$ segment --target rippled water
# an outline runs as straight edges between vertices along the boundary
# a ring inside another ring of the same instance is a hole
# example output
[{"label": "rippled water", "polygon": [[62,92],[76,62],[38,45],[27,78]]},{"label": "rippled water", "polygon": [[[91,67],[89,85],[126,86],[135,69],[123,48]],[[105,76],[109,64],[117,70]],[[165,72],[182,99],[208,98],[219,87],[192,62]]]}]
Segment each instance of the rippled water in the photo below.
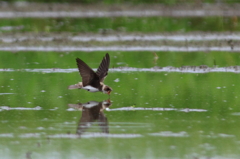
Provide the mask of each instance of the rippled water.
[{"label": "rippled water", "polygon": [[[201,65],[203,66],[190,66],[174,67],[170,66],[166,67],[162,67],[144,68],[139,68],[125,67],[113,68],[109,69],[109,72],[120,72],[124,73],[129,72],[171,72],[190,73],[200,73],[219,72],[228,72],[239,73],[240,71],[240,66],[220,67],[214,67],[212,68],[205,65]],[[16,69],[7,68],[3,69],[0,69],[0,72],[33,72],[52,73],[67,73],[78,72],[78,69],[61,69],[57,68],[41,69]],[[92,69],[96,71],[98,69]]]},{"label": "rippled water", "polygon": [[[172,158],[179,156],[187,158],[211,156],[217,158],[222,155],[226,158],[236,158],[239,144],[238,139],[239,134],[237,126],[239,113],[238,102],[240,96],[238,82],[238,74],[226,72],[208,73],[202,74],[170,72],[160,72],[138,71],[117,71],[111,70],[105,82],[114,89],[110,97],[101,93],[90,93],[84,90],[68,90],[67,86],[80,80],[76,69],[63,69],[59,72],[51,69],[30,69],[14,70],[10,72],[2,72],[3,77],[1,81],[1,103],[0,110],[2,119],[0,131],[1,145],[3,157],[8,158],[24,157],[29,156],[33,158],[50,158],[65,155],[71,158],[79,158],[88,156],[92,158],[99,154],[99,158],[112,157],[116,155],[125,157],[132,156],[139,158],[143,157],[158,158],[156,157]],[[97,149],[93,152],[88,151],[89,147]],[[223,80],[227,75],[229,80]],[[165,151],[159,154],[159,149]],[[173,154],[173,149],[179,152]],[[145,82],[151,82],[146,86]],[[141,146],[143,144],[148,146]]]},{"label": "rippled water", "polygon": [[[40,33],[29,33],[21,32],[28,25],[0,26],[1,31],[15,31],[1,35],[0,56],[1,61],[0,66],[0,114],[1,118],[0,137],[0,158],[50,159],[55,158],[99,158],[108,159],[156,158],[173,159],[177,158],[198,159],[237,159],[240,155],[239,127],[240,115],[240,97],[239,74],[240,70],[238,41],[240,36],[238,32],[210,33],[164,33],[148,34],[140,33],[95,34],[89,33],[76,35],[72,33],[51,33],[44,35]],[[29,3],[19,3],[23,5],[18,11],[12,10],[0,11],[0,18],[49,18],[62,17],[73,18],[120,17],[124,16],[137,17],[157,17],[162,16],[175,17],[190,16],[201,17],[218,15],[225,17],[234,16],[232,20],[237,20],[238,10],[234,8],[208,7],[204,6],[200,9],[189,8],[185,10],[178,8],[167,11],[155,9],[111,11],[98,9],[85,11],[78,10],[62,11],[23,11]],[[106,52],[110,54],[111,62],[108,76],[104,82],[113,88],[112,94],[108,95],[101,93],[91,93],[81,89],[73,90],[67,90],[68,86],[81,81],[75,60],[77,56],[85,61],[95,71]]]},{"label": "rippled water", "polygon": [[116,41],[155,41],[162,40],[183,41],[202,41],[223,40],[229,40],[227,39],[236,40],[240,40],[240,37],[238,32],[234,33],[224,33],[226,34],[221,33],[215,34],[217,33],[203,34],[205,33],[186,34],[182,34],[176,35],[178,34],[160,35],[162,34],[156,35],[147,34],[135,35],[126,35],[122,34],[114,35],[97,35],[99,34],[93,35],[88,35],[74,36],[66,35],[68,36],[60,35],[45,36],[43,37],[39,36],[35,37],[23,35],[19,37],[18,35],[17,37],[11,36],[1,36],[0,39],[4,42],[9,43],[18,41],[32,40],[49,41],[53,41],[57,39],[62,40],[60,39],[71,41],[84,41],[82,42],[91,41],[99,41],[103,42]]},{"label": "rippled water", "polygon": [[64,46],[50,47],[46,46],[34,47],[19,46],[5,47],[1,47],[0,45],[0,50],[5,51],[57,51],[61,52],[70,51],[83,51],[87,52],[98,51],[168,51],[183,52],[212,51],[223,51],[236,52],[240,51],[240,47],[234,47],[234,49],[229,46],[230,47],[200,47],[202,46],[196,47],[185,47],[165,46],[147,46],[149,47],[143,46],[120,46],[92,47],[84,47]]},{"label": "rippled water", "polygon": [[132,17],[159,16],[183,17],[190,17],[194,16],[198,17],[213,16],[239,16],[240,14],[239,10],[234,9],[230,10],[226,10],[222,11],[219,7],[219,10],[213,11],[209,9],[198,9],[194,10],[190,9],[188,10],[182,9],[170,10],[166,11],[156,10],[140,10],[132,11],[134,10],[116,11],[104,11],[100,10],[94,11],[44,11],[33,11],[29,12],[27,11],[23,12],[19,11],[10,11],[0,12],[0,18],[14,18],[18,17],[18,18],[22,17],[27,18],[56,18],[69,17],[74,18],[78,17],[83,18],[83,17],[87,18],[104,17],[117,17],[128,16]]},{"label": "rippled water", "polygon": [[[160,35],[143,34],[139,35],[137,34],[127,35],[123,34],[113,35],[105,35],[95,34],[75,36],[67,35],[50,35],[46,36],[36,35],[25,35],[25,34],[14,36],[15,35],[8,36],[4,36],[0,37],[3,43],[0,46],[0,50],[5,51],[57,51],[61,52],[72,51],[83,51],[87,52],[98,51],[163,51],[186,52],[198,52],[202,51],[207,52],[211,51],[232,52],[238,52],[240,49],[237,44],[239,40],[239,33],[235,33],[207,34],[202,33],[188,34],[178,34],[174,35],[168,34],[164,35],[158,34]],[[25,45],[29,42],[34,43],[33,45]],[[59,46],[59,41],[63,43]],[[111,45],[108,44],[111,42]]]}]

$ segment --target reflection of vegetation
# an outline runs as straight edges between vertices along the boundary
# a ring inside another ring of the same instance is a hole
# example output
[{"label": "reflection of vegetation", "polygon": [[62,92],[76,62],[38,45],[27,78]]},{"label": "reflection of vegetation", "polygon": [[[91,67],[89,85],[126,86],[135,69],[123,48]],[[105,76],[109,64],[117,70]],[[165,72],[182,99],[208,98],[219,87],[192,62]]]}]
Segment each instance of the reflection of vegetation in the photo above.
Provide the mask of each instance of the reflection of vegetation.
[{"label": "reflection of vegetation", "polygon": [[[162,73],[145,72],[125,73],[121,72],[115,73],[110,72],[105,82],[114,87],[110,97],[113,102],[112,108],[126,107],[127,106],[149,108],[159,107],[166,108],[185,108],[204,109],[208,112],[147,111],[116,111],[104,112],[109,121],[109,127],[111,134],[141,134],[140,138],[100,138],[76,140],[59,138],[55,139],[47,136],[74,133],[77,125],[76,121],[79,117],[79,112],[71,111],[66,111],[68,103],[86,102],[92,100],[101,101],[109,96],[99,93],[90,93],[86,91],[68,90],[67,86],[80,80],[79,72],[69,73],[34,73],[21,71],[22,68],[76,68],[75,58],[79,57],[84,60],[90,61],[89,65],[94,68],[98,67],[99,61],[106,52],[63,52],[59,53],[53,52],[0,52],[0,68],[13,68],[16,72],[1,72],[0,85],[1,93],[13,93],[15,94],[0,95],[1,106],[18,107],[33,107],[40,106],[43,110],[0,110],[1,125],[0,130],[1,145],[1,158],[26,158],[25,154],[31,152],[32,158],[97,158],[136,158],[199,158],[215,158],[220,156],[224,158],[239,156],[239,117],[231,114],[240,112],[240,95],[239,74],[229,73],[216,73],[196,74],[160,72]],[[204,17],[200,18],[188,17],[143,17],[139,18],[131,17],[116,17],[112,18],[31,18],[1,19],[0,26],[25,26],[19,30],[8,31],[0,30],[9,33],[26,32],[30,37],[32,32],[49,32],[69,32],[73,33],[109,31],[118,32],[141,32],[145,33],[158,32],[162,33],[167,32],[212,31],[240,31],[240,25],[237,17]],[[169,66],[179,67],[181,66],[202,65],[222,67],[227,66],[240,65],[240,53],[214,52],[197,52],[193,53],[175,52],[117,52],[109,52],[112,60],[109,68],[123,66],[145,68]],[[131,3],[159,3],[173,5],[179,2],[175,0],[135,0]],[[34,0],[34,2],[70,2],[91,3],[96,1],[90,0]],[[151,133],[158,134],[158,132],[178,133],[183,132],[188,137],[170,136],[152,136]],[[101,3],[112,4],[112,0],[102,0]],[[180,3],[193,2],[189,0],[182,0]],[[129,2],[125,0],[117,0],[118,3]],[[215,2],[215,0],[209,0],[203,2]],[[24,133],[28,138],[20,137]],[[27,46],[31,46],[30,42]]]},{"label": "reflection of vegetation", "polygon": [[240,21],[236,21],[231,18],[233,17],[213,17],[191,18],[161,17],[142,17],[138,18],[134,17],[117,17],[113,18],[61,18],[55,19],[51,18],[39,19],[28,18],[10,19],[2,19],[0,25],[1,26],[17,26],[24,25],[24,28],[20,31],[47,32],[65,31],[72,32],[98,32],[103,29],[110,31],[121,31],[123,30],[127,32],[166,32],[179,31],[183,32],[198,31],[240,31]]},{"label": "reflection of vegetation", "polygon": [[[231,115],[232,112],[239,112],[240,95],[239,74],[229,73],[216,73],[198,74],[176,73],[148,73],[144,72],[128,73],[110,73],[107,82],[112,85],[114,90],[111,95],[111,99],[113,102],[112,108],[129,106],[144,107],[183,108],[206,109],[208,112],[191,112],[187,113],[183,112],[163,111],[144,111],[104,112],[109,121],[111,134],[121,133],[142,134],[143,137],[136,139],[117,139],[113,138],[87,139],[82,139],[84,144],[78,140],[60,139],[50,139],[49,144],[45,137],[38,140],[43,146],[37,148],[31,145],[37,145],[36,140],[23,140],[19,139],[23,145],[20,149],[25,151],[30,148],[36,152],[48,152],[53,150],[57,150],[63,154],[67,153],[65,148],[52,145],[70,145],[75,144],[77,147],[82,149],[81,153],[86,154],[86,147],[98,147],[98,151],[104,157],[100,150],[108,150],[107,146],[110,141],[115,157],[119,151],[119,143],[126,145],[120,148],[122,152],[132,152],[139,151],[131,154],[140,157],[139,153],[143,156],[149,155],[144,153],[145,148],[138,145],[144,145],[149,144],[149,148],[154,152],[150,155],[159,156],[157,152],[159,149],[166,150],[160,156],[171,156],[172,149],[166,149],[174,143],[175,147],[182,148],[178,155],[185,155],[185,148],[191,146],[192,148],[187,152],[203,152],[198,149],[200,145],[205,143],[205,139],[210,144],[215,147],[215,153],[222,154],[237,153],[240,151],[233,149],[237,146],[233,139],[229,140],[219,137],[222,134],[230,134],[239,138],[239,127],[235,127],[239,117]],[[16,94],[0,96],[1,105],[5,105],[13,107],[32,107],[41,106],[43,110],[35,111],[12,110],[8,111],[1,111],[1,118],[3,122],[1,126],[1,133],[10,133],[17,134],[28,133],[32,134],[33,132],[47,134],[67,134],[68,132],[75,133],[76,123],[72,124],[70,123],[79,118],[79,112],[66,111],[68,103],[76,103],[80,100],[86,102],[93,99],[99,101],[108,97],[101,93],[90,93],[86,91],[68,90],[66,86],[80,78],[77,72],[73,73],[51,73],[47,74],[24,72],[3,72],[0,79],[1,87],[1,92],[10,92]],[[184,131],[189,137],[172,137],[152,136],[148,133],[158,133],[156,132],[169,131],[176,133]],[[121,123],[140,123],[150,124],[149,126],[135,127],[127,127],[121,126]],[[11,145],[8,138],[2,138],[2,143],[12,148],[18,147],[16,145]],[[117,78],[121,79],[117,83],[112,80]],[[43,127],[43,129],[38,129],[38,127]],[[116,126],[110,126],[116,123]],[[135,148],[134,144],[138,144]]]},{"label": "reflection of vegetation", "polygon": [[[238,74],[230,73],[216,73],[196,74],[174,73],[154,73],[150,72],[132,73],[113,73],[109,72],[109,78],[106,79],[109,85],[113,85],[114,92],[111,95],[111,100],[116,101],[115,107],[129,106],[148,107],[148,104],[152,107],[168,107],[171,105],[177,108],[183,108],[187,107],[192,108],[199,108],[209,110],[216,109],[217,112],[227,108],[223,105],[229,106],[235,110],[239,110],[238,104],[240,99],[240,95],[238,81]],[[35,107],[39,105],[45,109],[49,109],[57,107],[60,109],[66,109],[67,103],[74,102],[81,98],[80,100],[90,100],[94,98],[99,101],[100,99],[107,96],[101,93],[92,93],[75,90],[67,90],[67,86],[80,78],[77,72],[71,73],[48,73],[44,74],[40,73],[20,72],[8,72],[2,73],[2,77],[0,81],[2,87],[1,92],[16,93],[12,95],[4,95],[0,96],[2,105],[14,107],[22,106],[27,107]],[[113,80],[119,78],[121,82],[115,83]],[[117,102],[121,99],[121,103]]]},{"label": "reflection of vegetation", "polygon": [[[167,66],[179,67],[184,66],[195,66],[206,65],[212,67],[216,65],[219,67],[224,67],[231,66],[240,65],[240,57],[239,53],[233,53],[229,54],[226,52],[195,52],[193,53],[189,52],[185,53],[173,52],[153,52],[144,51],[138,52],[130,52],[132,53],[122,51],[118,53],[110,51],[112,52],[108,52],[112,58],[111,59],[110,68],[120,67],[129,66],[127,67],[146,68],[150,68],[156,66],[164,67]],[[2,61],[0,64],[0,68],[11,68],[15,69],[28,68],[77,68],[75,59],[78,57],[84,60],[91,58],[89,65],[93,68],[97,68],[99,65],[99,61],[96,59],[101,59],[104,54],[106,54],[106,51],[100,52],[74,52],[68,53],[62,52],[58,53],[52,52],[32,52],[29,51],[25,52],[18,52],[14,53],[8,52],[1,52],[0,57]],[[159,58],[155,61],[156,56]],[[91,53],[91,57],[89,56]]]}]

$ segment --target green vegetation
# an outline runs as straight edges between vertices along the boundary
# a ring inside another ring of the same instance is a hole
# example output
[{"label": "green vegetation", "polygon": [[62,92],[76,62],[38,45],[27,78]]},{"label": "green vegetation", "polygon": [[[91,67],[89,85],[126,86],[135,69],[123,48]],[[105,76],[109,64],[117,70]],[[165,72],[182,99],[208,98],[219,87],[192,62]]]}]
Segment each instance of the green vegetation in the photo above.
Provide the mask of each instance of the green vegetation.
[{"label": "green vegetation", "polygon": [[[0,27],[3,26],[24,26],[23,29],[15,31],[16,32],[67,32],[80,33],[91,32],[96,33],[104,31],[102,30],[121,32],[141,32],[145,33],[160,32],[179,32],[204,31],[208,32],[236,31],[240,31],[240,21],[235,21],[230,17],[208,17],[198,18],[194,17],[190,18],[156,17],[143,17],[139,18],[133,17],[116,17],[112,18],[60,18],[56,19],[48,18],[43,19],[41,18],[30,18],[8,19],[1,19]],[[8,31],[1,31],[4,32],[10,32]]]},{"label": "green vegetation", "polygon": [[[163,67],[170,66],[176,67],[187,66],[195,66],[206,65],[209,67],[214,67],[215,65],[218,67],[224,67],[240,65],[240,57],[239,53],[235,53],[217,52],[196,52],[192,53],[190,52],[186,53],[172,52],[155,52],[159,58],[155,62],[153,52],[144,51],[138,52],[126,52],[122,51],[120,52],[116,52],[110,51],[111,61],[110,68],[123,67],[147,68],[151,68],[155,66]],[[0,68],[6,69],[9,68],[15,69],[36,68],[64,68],[62,69],[71,68],[77,68],[75,59],[78,57],[82,59],[88,63],[92,68],[96,68],[99,66],[99,62],[102,58],[106,51],[91,52],[61,52],[49,52],[47,53],[43,52],[39,52],[22,51],[13,53],[9,52],[1,52],[0,58],[5,62],[0,63]],[[89,58],[90,55],[95,58]]]},{"label": "green vegetation", "polygon": [[[41,73],[23,71],[27,69],[42,68],[77,68],[75,58],[78,57],[82,59],[93,68],[97,68],[106,51],[92,52],[40,52],[28,51],[14,52],[0,51],[0,69],[13,69],[12,73],[1,71],[0,86],[0,119],[1,124],[0,131],[0,150],[1,158],[44,158],[48,159],[57,158],[115,158],[119,159],[130,158],[238,158],[240,154],[239,131],[240,93],[239,74],[231,73],[207,73],[203,74],[191,73],[149,72],[110,72],[105,82],[114,89],[110,97],[112,102],[111,111],[105,111],[109,126],[109,137],[95,137],[71,138],[76,132],[82,111],[68,111],[68,104],[84,103],[93,100],[99,102],[108,99],[108,95],[100,93],[90,93],[84,90],[68,90],[67,86],[82,81],[78,72],[68,73]],[[240,24],[236,17],[205,17],[201,18],[191,17],[143,17],[139,18],[129,17],[116,17],[112,18],[29,18],[1,19],[0,24],[1,35],[10,35],[20,33],[25,33],[29,36],[33,33],[50,33],[69,32],[74,35],[80,33],[125,33],[173,33],[178,32],[182,33],[195,32],[223,32],[240,31]],[[196,52],[192,53],[176,52],[138,52],[110,51],[111,61],[110,68],[122,67],[151,68],[155,66],[163,67],[168,66],[178,67],[185,66],[196,66],[203,65],[221,67],[240,65],[240,54],[224,52]],[[103,4],[134,3],[161,3],[167,5],[176,5],[179,1],[173,0],[128,1],[124,0],[113,1],[109,0],[98,1]],[[67,1],[63,0],[41,0],[33,2],[78,2],[86,4],[96,3],[92,0]],[[84,135],[90,132],[101,132],[96,122]],[[23,28],[12,30],[3,30],[3,26],[23,26]],[[41,110],[22,110],[26,108],[35,108],[40,106]],[[116,108],[130,107],[130,110],[116,110]],[[193,3],[189,0],[184,0],[180,3]],[[153,110],[152,108],[164,108],[164,110]],[[213,3],[216,1],[209,0],[204,3]],[[158,60],[154,61],[155,55],[159,56]],[[141,108],[151,110],[136,110]],[[31,46],[31,41],[26,46]],[[227,1],[231,3],[235,1]]]}]

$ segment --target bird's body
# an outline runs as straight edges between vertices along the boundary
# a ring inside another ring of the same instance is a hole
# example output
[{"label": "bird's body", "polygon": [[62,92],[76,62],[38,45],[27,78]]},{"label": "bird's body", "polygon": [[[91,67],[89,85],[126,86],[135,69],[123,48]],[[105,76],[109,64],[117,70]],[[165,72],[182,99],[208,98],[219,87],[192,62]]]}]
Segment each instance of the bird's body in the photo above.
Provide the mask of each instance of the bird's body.
[{"label": "bird's body", "polygon": [[110,94],[112,90],[112,88],[104,84],[103,82],[107,75],[110,62],[110,58],[108,52],[103,59],[99,67],[95,73],[85,62],[78,58],[76,59],[79,71],[82,78],[82,82],[80,82],[74,85],[71,85],[67,88],[70,89],[84,89],[90,92],[96,92],[100,91],[107,94]]},{"label": "bird's body", "polygon": [[71,85],[70,84],[69,89],[73,89],[77,88],[86,90],[90,92],[97,92],[101,90],[101,85],[104,85],[102,84],[104,83],[100,84],[100,89],[92,86],[91,85],[83,86],[83,83],[81,82],[77,83],[79,84]]},{"label": "bird's body", "polygon": [[90,92],[98,92],[100,90],[96,88],[89,85],[81,88],[84,89]]}]

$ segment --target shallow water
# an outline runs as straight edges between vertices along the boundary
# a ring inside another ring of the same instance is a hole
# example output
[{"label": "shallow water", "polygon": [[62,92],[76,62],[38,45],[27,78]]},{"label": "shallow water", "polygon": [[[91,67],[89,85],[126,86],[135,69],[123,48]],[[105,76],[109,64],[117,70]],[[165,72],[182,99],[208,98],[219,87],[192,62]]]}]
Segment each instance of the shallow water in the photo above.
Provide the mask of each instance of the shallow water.
[{"label": "shallow water", "polygon": [[45,46],[35,47],[29,46],[31,47],[21,46],[13,46],[9,47],[7,46],[5,47],[0,47],[0,50],[5,51],[56,51],[60,52],[77,51],[83,51],[87,52],[98,51],[143,51],[165,51],[184,52],[197,52],[202,51],[206,52],[211,51],[223,51],[234,52],[238,52],[240,51],[240,47],[234,47],[234,49],[229,46],[227,47],[201,47],[202,46],[196,47],[187,47],[163,46],[116,46],[90,47],[84,47],[64,46],[51,47]]},{"label": "shallow water", "polygon": [[15,35],[16,34],[11,34],[7,36],[1,36],[0,50],[3,51],[44,51],[42,52],[51,51],[67,52],[74,51],[83,51],[87,52],[98,51],[153,51],[196,52],[204,51],[205,52],[215,51],[230,52],[238,52],[240,49],[238,46],[239,40],[239,32],[230,33],[224,32],[226,33],[215,33],[209,34],[203,33],[173,34],[130,34],[122,33],[114,34],[110,33],[106,35],[98,34],[88,34],[88,33],[76,36],[73,36],[70,34],[65,33],[59,34],[50,33],[46,35],[38,34],[29,34],[23,33]]},{"label": "shallow water", "polygon": [[[43,72],[48,69],[37,69],[41,72],[25,70],[21,71],[2,72],[1,85],[1,105],[0,109],[1,119],[0,137],[1,141],[1,153],[4,158],[23,158],[27,156],[34,158],[53,158],[64,156],[71,158],[80,158],[84,157],[93,158],[112,158],[116,156],[120,158],[192,158],[197,157],[202,158],[206,157],[217,158],[237,158],[239,154],[239,127],[236,126],[239,121],[239,114],[240,110],[238,106],[240,95],[238,81],[239,74],[225,72],[205,73],[201,74],[169,72],[157,72],[139,71],[131,72],[111,71],[105,82],[114,89],[110,97],[111,103],[105,107],[100,103],[108,99],[108,95],[100,93],[90,93],[84,90],[68,90],[66,86],[78,82],[80,77],[74,68],[69,72]],[[110,54],[112,58],[115,54]]]},{"label": "shallow water", "polygon": [[[192,17],[221,16],[228,17],[235,16],[239,16],[240,14],[238,9],[228,5],[222,5],[209,7],[205,6],[197,7],[199,6],[194,5],[195,10],[188,6],[175,6],[175,8],[171,8],[166,6],[157,5],[157,7],[152,5],[146,5],[145,8],[138,6],[133,9],[129,8],[129,6],[120,5],[118,9],[115,8],[111,9],[100,6],[86,7],[90,10],[83,9],[81,5],[78,7],[85,11],[77,9],[73,6],[63,8],[59,11],[53,11],[49,8],[43,7],[39,9],[37,5],[25,3],[19,11],[15,11],[13,8],[9,8],[5,11],[0,12],[0,18],[17,18],[21,17],[28,18],[60,18],[64,17],[79,18],[85,18],[108,17],[122,17],[126,16],[133,17],[152,17],[156,16],[185,17]],[[29,9],[26,10],[25,7],[32,7],[37,9],[33,11],[28,11]],[[220,7],[225,7],[223,8]]]},{"label": "shallow water", "polygon": [[[127,67],[111,68],[110,67],[109,72],[119,72],[123,73],[136,72],[171,72],[190,73],[200,73],[219,72],[225,72],[240,73],[240,66],[220,67],[209,67],[205,65],[200,65],[202,66],[190,66],[174,67],[170,66],[166,67],[162,67],[144,68],[137,68]],[[78,69],[74,68],[64,69],[57,68],[39,69],[18,69],[6,68],[4,69],[0,69],[0,72],[33,72],[52,73],[67,73],[78,72]],[[94,71],[98,70],[95,68],[96,69],[93,68]]]},{"label": "shallow water", "polygon": [[[174,33],[176,34],[165,34],[167,33],[161,34],[137,34],[127,35],[122,33],[122,34],[118,33],[117,35],[109,35],[91,34],[87,35],[85,34],[77,36],[74,36],[67,34],[58,35],[50,34],[48,36],[44,36],[38,35],[34,38],[31,34],[29,35],[22,34],[18,35],[15,35],[1,36],[0,39],[3,42],[8,43],[25,41],[29,40],[50,41],[50,42],[55,40],[72,41],[79,41],[83,42],[94,41],[106,42],[119,41],[156,41],[161,40],[182,41],[217,41],[236,40],[240,40],[239,32],[235,32],[233,33],[213,33],[209,34],[203,33],[196,33],[180,34]],[[16,27],[21,28],[21,25]]]},{"label": "shallow water", "polygon": [[[15,3],[13,7],[4,2],[5,6],[0,13],[1,22],[0,53],[0,115],[1,119],[0,136],[0,158],[24,158],[28,159],[77,158],[128,159],[132,158],[197,159],[238,159],[240,155],[240,137],[239,133],[240,109],[240,88],[239,84],[240,60],[238,43],[239,39],[238,24],[237,16],[239,12],[238,6],[225,6],[220,4],[213,6],[203,5],[198,9],[188,5],[169,8],[163,7],[167,12],[155,7],[145,8],[145,12],[141,8],[130,9],[119,6],[110,10],[102,9],[96,6],[92,8],[72,6],[66,9],[66,4],[58,8],[45,4],[32,7],[27,3]],[[67,90],[68,86],[81,81],[77,68],[75,58],[79,57],[96,70],[107,51],[110,55],[111,62],[108,76],[104,83],[114,88],[110,96],[100,93],[91,93],[84,90]],[[208,33],[209,29],[215,29],[221,32]],[[142,31],[150,32],[149,34],[137,33]],[[112,17],[99,19],[95,17]],[[77,34],[81,25],[81,33]],[[221,17],[208,18],[216,15]],[[164,24],[162,31],[160,25]],[[180,19],[184,16],[189,17]]]}]

